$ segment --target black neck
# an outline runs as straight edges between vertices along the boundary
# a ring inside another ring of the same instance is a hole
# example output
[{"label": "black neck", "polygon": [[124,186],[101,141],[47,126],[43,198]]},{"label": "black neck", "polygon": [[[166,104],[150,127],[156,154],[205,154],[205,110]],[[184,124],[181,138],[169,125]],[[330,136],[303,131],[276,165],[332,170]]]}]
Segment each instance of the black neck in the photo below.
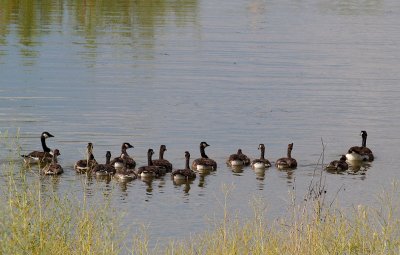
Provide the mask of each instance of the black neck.
[{"label": "black neck", "polygon": [[148,153],[148,166],[152,166],[153,165],[152,160],[152,154],[150,153]]},{"label": "black neck", "polygon": [[291,158],[291,153],[292,149],[290,148],[288,148],[287,153],[287,157],[290,158]]},{"label": "black neck", "polygon": [[110,164],[110,160],[111,156],[107,155],[106,158],[106,164],[109,165]]},{"label": "black neck", "polygon": [[159,152],[159,159],[162,160],[163,158],[164,152],[165,151],[161,148]]},{"label": "black neck", "polygon": [[367,136],[364,136],[363,134],[362,139],[362,147],[366,147],[366,144]]},{"label": "black neck", "polygon": [[186,156],[185,169],[190,169],[189,163],[190,159],[190,156]]},{"label": "black neck", "polygon": [[50,148],[47,147],[45,140],[46,140],[45,137],[42,136],[41,138],[41,142],[42,146],[44,152],[50,152],[51,151]]},{"label": "black neck", "polygon": [[127,150],[125,146],[123,145],[121,148],[121,155],[125,155],[128,156]]},{"label": "black neck", "polygon": [[265,148],[263,147],[260,149],[261,151],[260,159],[265,159],[264,156],[265,152]]},{"label": "black neck", "polygon": [[202,146],[200,146],[200,151],[202,159],[203,158],[208,158],[208,157],[205,153],[205,148]]}]

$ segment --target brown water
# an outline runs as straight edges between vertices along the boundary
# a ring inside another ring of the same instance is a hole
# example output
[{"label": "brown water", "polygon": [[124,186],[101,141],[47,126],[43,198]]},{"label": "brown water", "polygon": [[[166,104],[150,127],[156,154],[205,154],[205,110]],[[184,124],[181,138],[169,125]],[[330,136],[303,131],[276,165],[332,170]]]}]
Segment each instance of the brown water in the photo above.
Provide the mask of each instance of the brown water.
[{"label": "brown water", "polygon": [[[60,193],[71,192],[79,196],[86,190],[91,203],[101,202],[108,196],[116,208],[126,213],[125,221],[137,226],[143,223],[149,226],[152,245],[193,233],[200,233],[209,227],[209,220],[223,216],[220,201],[223,197],[221,189],[224,184],[233,186],[228,207],[244,217],[251,217],[250,203],[254,197],[261,197],[268,205],[268,214],[273,218],[284,214],[289,200],[288,192],[295,189],[299,199],[306,194],[322,149],[321,138],[326,146],[325,161],[337,159],[351,146],[361,144],[360,130],[368,130],[368,145],[377,157],[368,170],[356,173],[326,174],[327,195],[332,199],[340,188],[338,198],[344,206],[374,203],[376,194],[399,178],[397,163],[398,158],[400,103],[400,33],[400,6],[396,0],[274,1],[266,0],[204,1],[198,0],[170,1],[165,0],[143,1],[32,1],[25,2],[7,0],[0,3],[0,131],[15,135],[20,129],[21,154],[40,148],[39,135],[45,129],[56,137],[48,140],[49,147],[61,149],[60,161],[66,171],[60,178],[43,178],[44,190],[54,188]],[[190,150],[193,159],[199,156],[199,143],[204,140],[211,145],[205,152],[219,163],[218,171],[185,185],[175,185],[168,175],[149,184],[138,180],[125,184],[92,180],[76,174],[72,168],[75,161],[84,157],[86,142],[94,142],[97,161],[104,161],[105,150],[111,150],[114,156],[119,153],[121,143],[127,141],[136,147],[129,152],[142,165],[146,163],[147,148],[158,150],[160,144],[167,144],[166,156],[178,169],[184,166],[184,150]],[[272,161],[284,155],[289,142],[294,142],[293,154],[300,166],[293,172],[283,172],[271,167],[261,179],[248,167],[241,173],[233,173],[224,163],[228,155],[240,148],[252,158],[259,157],[258,143],[266,143],[266,157]],[[4,163],[11,157],[19,160],[17,148],[2,146],[0,160]],[[37,178],[34,170],[26,173],[29,178]]]}]

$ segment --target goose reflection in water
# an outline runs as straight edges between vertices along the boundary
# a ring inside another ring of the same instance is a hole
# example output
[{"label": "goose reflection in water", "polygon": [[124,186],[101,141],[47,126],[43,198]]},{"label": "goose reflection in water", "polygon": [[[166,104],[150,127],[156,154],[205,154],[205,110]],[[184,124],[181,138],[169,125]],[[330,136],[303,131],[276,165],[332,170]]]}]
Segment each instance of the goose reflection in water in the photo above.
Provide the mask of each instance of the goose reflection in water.
[{"label": "goose reflection in water", "polygon": [[193,180],[187,180],[180,179],[176,180],[173,180],[173,183],[175,187],[181,187],[181,186],[183,187],[183,191],[188,194],[191,188],[192,183],[193,185]]},{"label": "goose reflection in water", "polygon": [[244,170],[244,167],[242,166],[231,166],[230,168],[234,175],[239,176],[241,176]]}]

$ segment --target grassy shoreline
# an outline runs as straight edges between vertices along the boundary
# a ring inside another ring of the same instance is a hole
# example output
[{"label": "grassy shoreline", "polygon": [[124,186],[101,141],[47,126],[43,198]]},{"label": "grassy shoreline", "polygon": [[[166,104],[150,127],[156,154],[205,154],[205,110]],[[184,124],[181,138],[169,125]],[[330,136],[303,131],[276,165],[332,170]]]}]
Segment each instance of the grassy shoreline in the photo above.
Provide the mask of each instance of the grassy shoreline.
[{"label": "grassy shoreline", "polygon": [[[288,205],[290,209],[286,215],[273,221],[268,220],[265,203],[262,199],[254,199],[252,206],[254,211],[253,216],[249,219],[243,219],[238,215],[232,215],[228,208],[230,191],[228,185],[224,190],[225,199],[223,202],[224,218],[212,225],[210,230],[198,235],[190,236],[183,240],[172,239],[169,244],[164,247],[149,248],[150,237],[144,228],[132,234],[130,230],[121,226],[122,212],[116,212],[108,203],[90,204],[84,199],[73,199],[71,194],[59,195],[55,192],[48,191],[44,194],[40,176],[27,180],[25,172],[19,168],[13,160],[1,165],[4,185],[0,189],[0,234],[0,254],[172,254],[309,254],[400,254],[400,192],[398,183],[393,183],[392,187],[378,195],[378,200],[375,207],[359,205],[353,208],[341,208],[337,202],[326,203],[322,174],[310,184],[309,193],[304,201],[291,200]],[[127,236],[131,242],[127,243]]]},{"label": "grassy shoreline", "polygon": [[123,242],[128,233],[120,228],[119,222],[120,216],[107,205],[89,206],[85,201],[73,201],[69,198],[60,196],[54,193],[50,196],[41,194],[40,179],[28,182],[23,178],[16,183],[15,166],[11,163],[3,166],[3,170],[8,169],[7,187],[2,187],[0,215],[2,222],[0,226],[1,237],[0,242],[0,254],[400,254],[400,206],[398,185],[394,184],[391,190],[381,194],[379,207],[375,208],[360,205],[350,209],[342,209],[336,203],[321,206],[322,195],[311,200],[291,205],[290,216],[272,221],[266,221],[264,201],[258,200],[254,201],[254,214],[251,219],[243,220],[237,215],[230,215],[226,208],[229,201],[229,191],[225,195],[225,204],[224,219],[213,226],[211,231],[182,240],[172,240],[169,245],[150,250],[147,245],[149,238],[145,232],[140,236],[132,236],[132,247]]}]

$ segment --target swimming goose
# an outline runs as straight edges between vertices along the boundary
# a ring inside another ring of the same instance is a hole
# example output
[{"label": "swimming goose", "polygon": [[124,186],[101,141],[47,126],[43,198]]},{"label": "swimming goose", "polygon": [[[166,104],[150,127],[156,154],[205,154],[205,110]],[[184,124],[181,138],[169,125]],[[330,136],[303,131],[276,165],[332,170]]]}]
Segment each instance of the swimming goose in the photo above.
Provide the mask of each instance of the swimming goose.
[{"label": "swimming goose", "polygon": [[158,177],[165,174],[166,172],[165,168],[163,167],[153,165],[152,158],[152,156],[154,153],[153,149],[149,149],[147,154],[148,160],[148,165],[139,167],[137,173],[141,178]]},{"label": "swimming goose", "polygon": [[56,175],[61,174],[63,173],[63,169],[60,164],[58,164],[57,160],[57,156],[61,155],[58,149],[55,149],[53,153],[52,162],[43,168],[42,170],[45,175]]},{"label": "swimming goose", "polygon": [[260,143],[258,148],[260,151],[260,158],[258,159],[254,159],[251,164],[252,168],[257,169],[269,167],[271,166],[271,163],[264,157],[265,153],[265,145]]},{"label": "swimming goose", "polygon": [[297,167],[297,161],[293,158],[291,156],[291,152],[293,148],[293,143],[289,144],[288,143],[287,156],[288,157],[284,157],[277,160],[275,164],[278,169],[293,169]]},{"label": "swimming goose", "polygon": [[370,161],[370,162],[374,160],[374,156],[371,150],[367,147],[366,148],[367,132],[365,131],[361,131],[360,135],[362,136],[362,146],[354,146],[349,149],[347,154],[346,155],[347,160],[352,161]]},{"label": "swimming goose", "polygon": [[157,160],[152,160],[153,164],[153,165],[163,167],[166,169],[166,172],[171,172],[172,170],[172,164],[167,160],[163,158],[164,152],[168,150],[167,149],[165,145],[161,145],[160,148],[159,155],[159,159]]},{"label": "swimming goose", "polygon": [[227,165],[232,166],[248,166],[250,163],[250,159],[244,154],[243,154],[241,149],[238,149],[237,153],[235,154],[231,154],[228,159],[227,161]]},{"label": "swimming goose", "polygon": [[122,144],[121,149],[121,154],[120,156],[113,159],[110,163],[112,165],[116,168],[122,168],[123,166],[123,158],[122,160],[123,154],[125,158],[126,156],[128,170],[129,169],[133,169],[136,167],[136,163],[134,159],[128,155],[127,150],[127,149],[131,148],[135,148],[129,143],[126,143],[126,142]]},{"label": "swimming goose", "polygon": [[344,171],[348,169],[348,164],[346,162],[346,156],[344,155],[342,155],[340,159],[341,160],[335,160],[331,162],[330,163],[325,169],[328,171],[334,171],[338,172],[340,171]]},{"label": "swimming goose", "polygon": [[51,150],[46,144],[46,139],[54,136],[50,134],[50,133],[46,131],[42,133],[40,138],[43,151],[33,151],[26,155],[21,155],[23,158],[25,164],[40,163],[50,163],[52,160],[52,154],[53,154]]},{"label": "swimming goose", "polygon": [[199,158],[193,161],[192,164],[192,168],[193,170],[204,171],[216,170],[217,168],[217,163],[213,160],[209,158],[208,157],[205,153],[205,148],[209,146],[206,142],[201,142],[200,145],[200,150],[201,158]]},{"label": "swimming goose", "polygon": [[92,172],[97,176],[109,176],[115,174],[116,170],[110,163],[111,156],[111,152],[107,150],[106,155],[106,163],[104,164],[98,164],[93,168]]},{"label": "swimming goose", "polygon": [[97,164],[97,162],[94,157],[93,152],[93,145],[92,143],[88,143],[86,153],[87,158],[85,159],[79,160],[75,163],[74,168],[78,173],[85,173],[92,170]]},{"label": "swimming goose", "polygon": [[121,168],[117,168],[114,177],[122,181],[130,181],[138,178],[138,176],[135,172],[134,169],[130,169],[128,163],[129,159],[130,158],[122,154],[123,167]]},{"label": "swimming goose", "polygon": [[192,170],[190,168],[190,163],[189,165],[190,157],[190,153],[187,151],[185,151],[185,159],[186,157],[185,169],[179,169],[172,172],[172,174],[171,174],[174,180],[192,180],[196,178],[196,173]]}]

